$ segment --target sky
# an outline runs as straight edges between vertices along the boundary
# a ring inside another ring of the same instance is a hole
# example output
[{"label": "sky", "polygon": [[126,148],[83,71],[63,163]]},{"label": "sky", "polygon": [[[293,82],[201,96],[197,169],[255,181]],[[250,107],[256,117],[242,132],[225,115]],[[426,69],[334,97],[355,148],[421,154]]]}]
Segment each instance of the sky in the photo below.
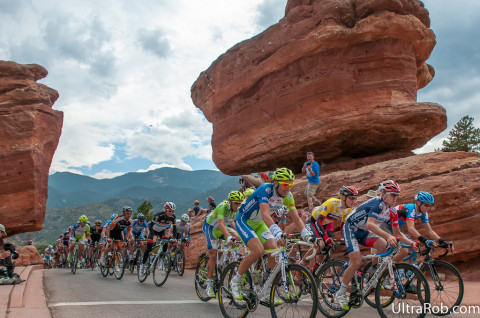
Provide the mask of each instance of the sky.
[{"label": "sky", "polygon": [[[282,18],[287,0],[187,0],[165,1],[151,0],[135,1],[121,0],[83,1],[23,0],[0,0],[0,60],[9,60],[24,64],[36,63],[46,68],[50,74],[39,82],[59,91],[60,97],[52,108],[65,112],[61,138],[49,173],[66,171],[98,178],[111,178],[129,172],[143,172],[162,167],[175,167],[186,170],[217,169],[212,160],[211,138],[212,126],[192,103],[189,90],[202,71],[206,70],[215,59],[234,45],[259,33]],[[437,36],[437,44],[428,62],[435,67],[435,79],[425,88],[418,92],[418,102],[436,102],[447,109],[448,128],[415,152],[424,153],[439,148],[456,122],[466,115],[474,116],[476,126],[480,128],[480,37],[476,34],[480,28],[480,0],[425,0],[425,6],[430,11],[431,27]]]}]

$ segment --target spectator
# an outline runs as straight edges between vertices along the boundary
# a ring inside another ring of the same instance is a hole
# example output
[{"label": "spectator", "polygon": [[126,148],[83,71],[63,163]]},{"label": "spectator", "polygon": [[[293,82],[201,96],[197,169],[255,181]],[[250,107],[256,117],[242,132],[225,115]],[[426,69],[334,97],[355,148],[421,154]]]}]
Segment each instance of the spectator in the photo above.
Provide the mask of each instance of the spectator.
[{"label": "spectator", "polygon": [[207,198],[208,204],[209,202],[209,207],[207,211],[209,213],[215,209],[216,207],[216,203],[214,202],[214,198],[210,196]]},{"label": "spectator", "polygon": [[255,189],[261,186],[262,184],[270,181],[269,178],[268,174],[265,172],[260,172],[259,174],[243,175],[239,178],[239,182],[241,186],[239,190],[241,192],[249,188],[255,188]]},{"label": "spectator", "polygon": [[3,252],[4,244],[4,237],[5,239],[7,235],[6,230],[3,224],[0,224],[0,252]]},{"label": "spectator", "polygon": [[307,160],[304,164],[302,168],[302,172],[306,173],[308,183],[305,189],[305,196],[306,194],[309,210],[311,213],[313,209],[313,198],[318,187],[319,183],[319,176],[320,168],[318,163],[314,160],[314,156],[313,152],[307,152],[306,157],[307,155]]}]

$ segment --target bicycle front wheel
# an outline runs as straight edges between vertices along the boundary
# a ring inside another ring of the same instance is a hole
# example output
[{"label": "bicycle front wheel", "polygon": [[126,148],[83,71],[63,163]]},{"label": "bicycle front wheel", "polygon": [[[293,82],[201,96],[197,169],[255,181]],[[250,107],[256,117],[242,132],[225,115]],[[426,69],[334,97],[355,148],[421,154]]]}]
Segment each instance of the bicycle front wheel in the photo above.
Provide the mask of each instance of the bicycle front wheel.
[{"label": "bicycle front wheel", "polygon": [[346,262],[341,260],[333,260],[326,263],[317,271],[316,282],[318,294],[318,310],[326,317],[333,317],[337,318],[342,317],[348,313],[338,302],[336,292],[338,291],[343,280],[343,268]]},{"label": "bicycle front wheel", "polygon": [[183,251],[181,249],[177,251],[176,258],[176,269],[179,276],[183,276],[185,268],[185,255]]},{"label": "bicycle front wheel", "polygon": [[171,268],[170,266],[171,264],[170,256],[166,253],[161,253],[161,254],[157,256],[157,259],[154,265],[153,272],[153,280],[156,286],[159,287],[163,285],[166,281],[170,272]]},{"label": "bicycle front wheel", "polygon": [[270,309],[272,317],[300,317],[311,318],[315,317],[317,312],[318,296],[315,280],[313,276],[308,269],[303,266],[296,264],[290,264],[285,267],[286,274],[285,281],[281,271],[278,272],[273,282],[269,300],[270,302]]},{"label": "bicycle front wheel", "polygon": [[242,300],[237,300],[233,298],[231,291],[230,281],[237,273],[240,262],[233,262],[226,267],[221,276],[219,287],[218,296],[219,306],[224,317],[229,318],[243,318],[247,316],[249,311],[247,306],[247,302],[251,306],[256,306],[258,303],[256,296],[253,291],[253,284],[251,275],[248,270],[244,275],[241,285],[241,293],[244,299]]},{"label": "bicycle front wheel", "polygon": [[[375,299],[377,306],[377,311],[382,318],[405,317],[411,317],[424,318],[427,312],[424,304],[430,302],[430,289],[425,275],[416,267],[412,265],[403,263],[393,264],[394,270],[395,282],[390,281],[392,288],[385,288],[386,281],[390,279],[389,271],[385,270],[381,276],[375,290]],[[390,306],[383,306],[389,299],[393,299]],[[398,287],[400,294],[395,291],[394,285]]]},{"label": "bicycle front wheel", "polygon": [[113,271],[114,275],[118,280],[122,279],[124,272],[125,267],[124,264],[124,258],[122,253],[118,251],[114,253],[113,258]]},{"label": "bicycle front wheel", "polygon": [[78,250],[79,249],[75,248],[74,255],[72,256],[71,269],[72,274],[75,274],[76,272],[78,261]]},{"label": "bicycle front wheel", "polygon": [[[431,307],[436,309],[431,311],[434,315],[443,316],[452,313],[454,307],[460,305],[463,299],[464,291],[464,284],[460,273],[456,267],[450,263],[440,260],[435,260],[432,265],[425,264],[421,269],[426,277],[431,289]],[[448,310],[443,310],[442,306],[448,308]]]},{"label": "bicycle front wheel", "polygon": [[206,293],[207,285],[207,270],[208,258],[204,253],[199,259],[196,267],[195,276],[195,288],[197,295],[199,299],[205,302],[210,301],[208,300],[213,299]]}]

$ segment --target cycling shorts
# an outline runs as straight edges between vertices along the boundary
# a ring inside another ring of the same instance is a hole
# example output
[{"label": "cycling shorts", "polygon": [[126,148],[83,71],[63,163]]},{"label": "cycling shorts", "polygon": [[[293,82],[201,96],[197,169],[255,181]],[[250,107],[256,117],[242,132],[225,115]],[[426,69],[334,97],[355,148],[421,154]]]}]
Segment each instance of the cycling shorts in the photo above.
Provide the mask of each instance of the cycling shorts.
[{"label": "cycling shorts", "polygon": [[122,232],[120,231],[110,231],[109,238],[113,240],[116,240],[123,241],[122,234]]},{"label": "cycling shorts", "polygon": [[246,246],[253,237],[259,239],[263,246],[268,239],[274,238],[269,229],[264,222],[253,222],[245,218],[244,215],[239,213],[237,216],[235,223],[239,235]]},{"label": "cycling shorts", "polygon": [[359,252],[360,251],[359,247],[359,243],[364,246],[369,247],[373,247],[374,243],[379,239],[379,236],[373,233],[366,230],[360,229],[353,226],[347,221],[343,228],[343,236],[347,253],[348,254],[355,251]]},{"label": "cycling shorts", "polygon": [[76,236],[70,237],[69,241],[70,240],[72,242],[78,242],[80,244],[85,244],[86,240],[85,235],[78,235],[80,236]]},{"label": "cycling shorts", "polygon": [[[209,224],[205,220],[202,227],[202,231],[206,237],[206,241],[208,250],[213,249],[217,249],[217,243],[218,239],[221,239],[226,240],[225,236],[223,234],[219,228],[215,229],[214,227]],[[227,227],[227,231],[230,233],[236,233],[234,229],[230,227]]]},{"label": "cycling shorts", "polygon": [[321,238],[323,239],[326,231],[327,236],[333,239],[334,239],[334,231],[330,231],[324,227],[323,229],[317,225],[317,222],[311,222],[310,219],[307,219],[306,226],[313,234],[313,237],[317,238]]}]

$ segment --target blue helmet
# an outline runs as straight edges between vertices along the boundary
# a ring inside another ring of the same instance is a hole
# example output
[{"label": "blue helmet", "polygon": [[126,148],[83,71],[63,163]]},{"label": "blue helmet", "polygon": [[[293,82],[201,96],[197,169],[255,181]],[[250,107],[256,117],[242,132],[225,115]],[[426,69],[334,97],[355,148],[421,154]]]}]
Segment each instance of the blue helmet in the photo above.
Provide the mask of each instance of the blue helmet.
[{"label": "blue helmet", "polygon": [[113,214],[111,217],[111,221],[112,221],[119,215],[117,214]]},{"label": "blue helmet", "polygon": [[430,193],[423,191],[419,191],[415,196],[415,200],[418,200],[422,202],[427,203],[434,204],[434,198]]}]

